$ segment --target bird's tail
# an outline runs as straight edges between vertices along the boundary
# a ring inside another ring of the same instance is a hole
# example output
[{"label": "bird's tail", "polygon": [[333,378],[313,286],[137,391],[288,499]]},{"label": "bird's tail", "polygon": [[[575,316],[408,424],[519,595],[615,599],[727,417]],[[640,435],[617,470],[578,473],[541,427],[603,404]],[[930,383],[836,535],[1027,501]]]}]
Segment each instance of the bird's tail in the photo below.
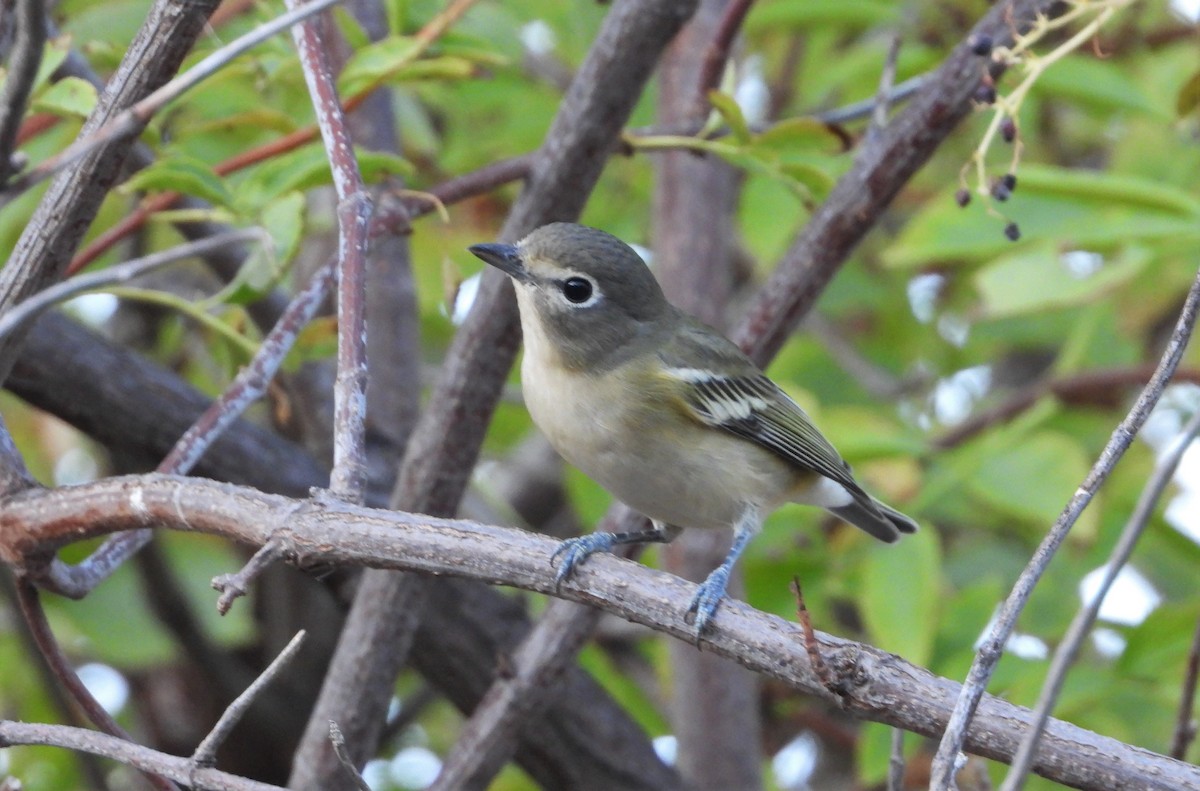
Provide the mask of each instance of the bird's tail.
[{"label": "bird's tail", "polygon": [[916,532],[918,525],[913,519],[872,498],[865,500],[856,500],[847,505],[828,509],[833,514],[879,539],[889,543],[895,542],[902,533],[910,534]]}]

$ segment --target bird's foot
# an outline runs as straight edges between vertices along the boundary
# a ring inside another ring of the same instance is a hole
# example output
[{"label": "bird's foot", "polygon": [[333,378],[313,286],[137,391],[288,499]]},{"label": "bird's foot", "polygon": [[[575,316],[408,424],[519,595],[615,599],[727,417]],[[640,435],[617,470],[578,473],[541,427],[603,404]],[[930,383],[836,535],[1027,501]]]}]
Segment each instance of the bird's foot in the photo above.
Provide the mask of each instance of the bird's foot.
[{"label": "bird's foot", "polygon": [[730,569],[723,565],[713,571],[701,585],[692,600],[685,616],[685,623],[696,625],[696,643],[709,627],[722,600],[725,596],[730,574]]},{"label": "bird's foot", "polygon": [[598,532],[587,535],[564,540],[552,555],[550,560],[551,564],[557,566],[555,581],[556,589],[574,573],[576,567],[592,554],[610,550],[617,544],[617,537],[614,533]]}]

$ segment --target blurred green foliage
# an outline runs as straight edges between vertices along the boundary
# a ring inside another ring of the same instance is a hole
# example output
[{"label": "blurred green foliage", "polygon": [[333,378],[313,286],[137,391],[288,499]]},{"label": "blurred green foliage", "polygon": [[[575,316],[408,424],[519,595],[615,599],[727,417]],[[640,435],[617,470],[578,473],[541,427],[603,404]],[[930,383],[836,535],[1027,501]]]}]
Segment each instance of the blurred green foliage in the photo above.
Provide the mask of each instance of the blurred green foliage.
[{"label": "blurred green foliage", "polygon": [[[940,447],[947,401],[963,418],[1004,403],[1028,383],[1155,361],[1200,257],[1200,155],[1194,27],[1158,3],[1129,10],[1096,44],[1051,68],[1019,110],[1021,155],[1014,195],[1005,204],[956,206],[958,175],[985,127],[984,114],[965,122],[898,198],[824,294],[817,308],[860,358],[898,386],[891,395],[873,392],[849,371],[843,353],[802,330],[781,353],[770,373],[805,405],[873,490],[923,523],[924,531],[894,547],[882,547],[810,510],[790,506],[774,514],[741,563],[751,604],[793,618],[792,577],[799,577],[817,628],[872,643],[952,678],[961,679],[995,606],[1084,475],[1137,391],[1125,385],[1064,402],[1043,396],[1009,422],[988,424],[951,448]],[[553,36],[546,58],[567,71],[578,67],[607,9],[589,0],[484,0],[431,49],[412,58],[412,35],[441,8],[430,0],[384,0],[392,36],[371,46],[346,12],[336,13],[338,27],[357,47],[341,83],[350,91],[380,80],[393,91],[404,157],[360,151],[368,180],[419,189],[537,147],[558,107],[562,90],[532,65],[521,41],[535,23]],[[159,158],[110,197],[91,231],[94,236],[119,222],[142,193],[173,189],[211,202],[213,219],[266,227],[275,241],[271,265],[287,265],[312,246],[328,251],[334,222],[323,150],[314,142],[221,177],[218,163],[313,123],[312,112],[289,37],[279,36],[244,56],[157,116],[143,137]],[[891,32],[903,35],[898,81],[935,67],[988,5],[977,0],[907,3],[761,0],[748,17],[742,54],[760,58],[785,120],[874,95]],[[1161,507],[1132,560],[1163,601],[1140,625],[1107,624],[1126,644],[1115,658],[1087,644],[1056,713],[1085,727],[1161,752],[1168,748],[1187,650],[1200,608],[1195,578],[1200,549],[1161,518]],[[737,134],[717,153],[747,169],[737,213],[738,240],[758,279],[767,274],[807,219],[807,208],[852,161],[807,120],[770,132]],[[1152,449],[1137,442],[1058,554],[1019,627],[1052,651],[1079,605],[1078,582],[1105,560],[1153,464]],[[465,246],[493,238],[518,187],[513,184],[417,222],[411,240],[426,360],[436,366],[452,337],[450,288],[481,268]],[[133,572],[125,569],[83,603],[50,602],[56,633],[73,656],[132,671],[170,660],[180,650],[146,610]],[[63,0],[53,11],[65,36],[47,45],[47,64],[56,64],[74,46],[105,74],[113,68],[146,12],[146,0]],[[649,247],[651,236],[652,151],[613,159],[582,219]],[[208,579],[238,565],[230,550],[201,537],[170,535],[162,540],[208,633],[225,645],[254,638],[238,607],[224,620],[213,619]],[[243,362],[216,338],[179,319],[165,326],[159,352],[215,393]],[[47,722],[55,717],[9,623],[0,633],[0,707],[6,717]],[[23,148],[35,163],[70,142],[95,93],[76,80],[50,84],[48,65],[33,110],[62,118]],[[5,414],[32,469],[49,482],[56,459],[78,441],[54,421],[5,402]],[[629,678],[602,648],[592,646],[581,661],[653,736],[668,732],[661,700]],[[63,752],[27,749],[0,764],[35,789],[73,788],[81,781]],[[1026,705],[1035,701],[1048,661],[1009,656],[1004,659],[990,691]],[[507,403],[497,413],[484,456],[501,459],[532,431],[523,408]],[[227,21],[189,57],[189,64],[281,10],[279,2],[261,2]],[[877,783],[886,771],[888,731],[867,725],[857,749],[860,780]],[[571,470],[567,489],[585,525],[602,516],[610,500],[594,483]],[[441,753],[453,743],[460,719],[441,703],[420,720],[424,743]],[[275,269],[241,281],[223,318],[246,328],[242,305],[279,282]],[[0,211],[0,243],[10,250],[35,205],[31,194]],[[669,692],[670,668],[661,641],[645,640],[638,652]],[[303,337],[295,359],[330,353],[332,327],[325,323]],[[168,224],[154,221],[139,242],[151,250],[178,240]],[[989,372],[978,391],[953,385],[952,376],[969,368]],[[630,126],[653,124],[655,89],[651,84]],[[527,789],[529,778],[509,767],[494,788]],[[742,124],[736,103],[722,93],[717,104],[734,128]],[[786,716],[767,705],[768,732],[786,727]],[[935,286],[921,307],[913,286],[922,277]],[[991,175],[1005,173],[1011,152],[998,150]],[[1020,225],[1021,241],[1009,242],[1002,231],[1010,219]],[[1189,350],[1183,367],[1200,371],[1197,352]],[[124,258],[117,248],[95,266]]]}]

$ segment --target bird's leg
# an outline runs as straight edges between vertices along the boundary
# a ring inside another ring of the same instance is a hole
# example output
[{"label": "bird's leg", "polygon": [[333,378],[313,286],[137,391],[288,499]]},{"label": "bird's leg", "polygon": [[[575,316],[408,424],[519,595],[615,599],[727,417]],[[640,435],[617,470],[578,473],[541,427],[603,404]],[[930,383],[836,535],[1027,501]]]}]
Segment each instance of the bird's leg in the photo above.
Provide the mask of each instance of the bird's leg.
[{"label": "bird's leg", "polygon": [[685,622],[696,625],[697,642],[708,627],[721,601],[725,596],[730,575],[736,562],[751,540],[761,529],[761,520],[757,507],[748,506],[734,527],[735,533],[732,545],[723,562],[711,573],[700,587],[691,602],[685,617]]},{"label": "bird's leg", "polygon": [[575,567],[593,553],[604,551],[609,551],[615,546],[634,543],[669,543],[681,532],[679,528],[652,519],[652,529],[617,533],[607,532],[598,532],[587,535],[564,540],[551,557],[551,565],[557,564],[555,583],[556,587],[573,574]]}]

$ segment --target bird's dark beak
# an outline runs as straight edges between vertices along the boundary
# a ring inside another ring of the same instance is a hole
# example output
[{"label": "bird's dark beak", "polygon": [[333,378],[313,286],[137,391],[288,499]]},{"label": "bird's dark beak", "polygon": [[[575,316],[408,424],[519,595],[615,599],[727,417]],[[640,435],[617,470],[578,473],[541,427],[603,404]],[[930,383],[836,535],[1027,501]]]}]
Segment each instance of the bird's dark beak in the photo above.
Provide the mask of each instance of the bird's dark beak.
[{"label": "bird's dark beak", "polygon": [[488,243],[474,245],[468,248],[470,252],[488,264],[495,267],[508,275],[518,282],[526,282],[530,280],[530,275],[519,255],[517,247],[509,244]]}]

